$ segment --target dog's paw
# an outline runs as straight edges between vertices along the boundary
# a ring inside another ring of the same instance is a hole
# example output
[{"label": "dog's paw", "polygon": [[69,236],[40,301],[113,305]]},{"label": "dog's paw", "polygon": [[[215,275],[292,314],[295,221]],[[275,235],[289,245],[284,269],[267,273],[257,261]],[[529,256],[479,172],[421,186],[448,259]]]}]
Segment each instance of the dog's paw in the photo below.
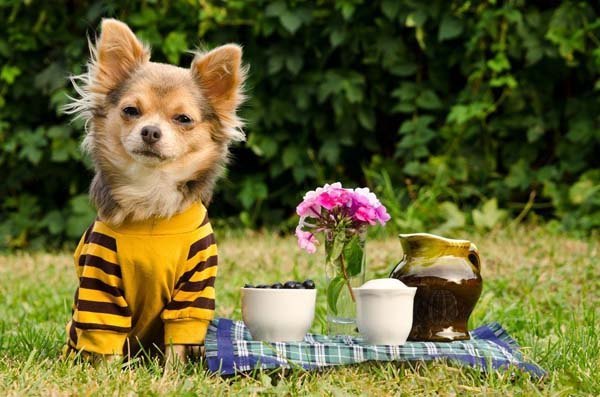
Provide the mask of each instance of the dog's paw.
[{"label": "dog's paw", "polygon": [[165,357],[165,367],[172,368],[186,363],[189,361],[200,359],[204,354],[204,345],[171,345],[166,348]]},{"label": "dog's paw", "polygon": [[171,345],[166,348],[165,357],[165,367],[171,367],[176,366],[180,364],[184,364],[187,359],[187,345]]},{"label": "dog's paw", "polygon": [[106,365],[111,366],[119,366],[123,364],[123,355],[106,355],[94,353],[86,353],[80,357],[84,359],[89,362],[95,367]]}]

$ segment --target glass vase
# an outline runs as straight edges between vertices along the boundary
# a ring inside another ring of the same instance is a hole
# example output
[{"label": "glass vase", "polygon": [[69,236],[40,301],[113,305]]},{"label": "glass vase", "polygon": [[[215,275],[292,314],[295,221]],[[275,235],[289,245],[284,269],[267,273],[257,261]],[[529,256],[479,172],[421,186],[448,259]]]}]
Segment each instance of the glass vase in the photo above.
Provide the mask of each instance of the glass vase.
[{"label": "glass vase", "polygon": [[365,253],[366,227],[355,229],[347,229],[327,232],[325,237],[327,298],[327,330],[329,335],[357,335],[356,322],[356,303],[353,288],[361,286],[365,280],[366,257]]}]

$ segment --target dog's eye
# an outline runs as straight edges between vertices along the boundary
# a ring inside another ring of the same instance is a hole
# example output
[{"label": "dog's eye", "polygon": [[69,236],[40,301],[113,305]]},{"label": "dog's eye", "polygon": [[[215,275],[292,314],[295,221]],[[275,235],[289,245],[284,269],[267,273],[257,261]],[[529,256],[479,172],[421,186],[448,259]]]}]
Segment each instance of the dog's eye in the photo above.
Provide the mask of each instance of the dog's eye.
[{"label": "dog's eye", "polygon": [[140,112],[138,108],[137,107],[129,106],[124,108],[123,107],[122,111],[124,114],[130,117],[136,117],[140,115]]},{"label": "dog's eye", "polygon": [[182,114],[175,116],[173,119],[179,123],[184,124],[188,124],[192,123],[192,119],[188,116],[184,114]]}]

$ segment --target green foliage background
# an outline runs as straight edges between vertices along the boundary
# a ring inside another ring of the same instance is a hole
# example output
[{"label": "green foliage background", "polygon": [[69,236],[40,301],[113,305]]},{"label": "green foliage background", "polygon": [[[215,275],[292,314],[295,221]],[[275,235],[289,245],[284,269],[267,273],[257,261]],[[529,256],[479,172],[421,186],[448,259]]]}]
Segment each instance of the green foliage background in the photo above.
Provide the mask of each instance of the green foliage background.
[{"label": "green foliage background", "polygon": [[600,227],[600,7],[593,1],[477,1],[353,0],[285,1],[241,0],[67,1],[61,2],[0,0],[0,243],[0,247],[35,247],[60,244],[77,237],[94,215],[85,195],[92,172],[77,148],[84,128],[57,111],[72,91],[66,76],[81,73],[88,55],[86,33],[93,37],[102,17],[110,16],[125,20],[153,49],[153,59],[187,66],[192,57],[185,51],[200,44],[214,46],[232,41],[244,44],[245,62],[251,66],[248,90],[251,99],[242,111],[247,123],[248,143],[234,149],[235,160],[211,207],[213,217],[252,227],[264,225],[287,228],[295,221],[293,210],[305,190],[338,179],[348,185],[369,185],[381,196],[393,216],[393,230],[449,232],[458,228],[489,228],[504,220],[547,219],[557,228],[585,232]]}]

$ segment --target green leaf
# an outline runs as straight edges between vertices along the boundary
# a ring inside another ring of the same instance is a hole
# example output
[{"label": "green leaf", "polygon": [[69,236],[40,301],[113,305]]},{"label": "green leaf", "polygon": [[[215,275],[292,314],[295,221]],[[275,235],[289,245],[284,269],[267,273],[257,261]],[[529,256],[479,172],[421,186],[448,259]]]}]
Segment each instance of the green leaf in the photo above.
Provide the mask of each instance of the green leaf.
[{"label": "green leaf", "polygon": [[238,194],[238,198],[242,204],[245,209],[251,208],[258,200],[263,200],[267,197],[268,193],[268,189],[266,185],[260,180],[256,178],[249,178],[244,181],[241,189]]},{"label": "green leaf", "polygon": [[330,261],[336,261],[342,254],[345,243],[345,231],[340,231],[335,234],[333,243],[332,244],[328,259]]},{"label": "green leaf", "polygon": [[63,216],[60,211],[56,210],[52,210],[41,220],[41,224],[47,227],[51,235],[57,235],[61,233],[64,229],[65,225],[65,221]]},{"label": "green leaf", "polygon": [[478,228],[483,229],[490,229],[494,227],[506,217],[507,212],[498,208],[497,198],[492,198],[484,203],[480,210],[478,209],[473,210],[472,214],[473,218],[474,225]]},{"label": "green leaf", "polygon": [[282,156],[282,161],[285,168],[290,168],[294,166],[297,166],[297,162],[300,157],[300,151],[298,147],[294,146],[287,146],[284,150]]},{"label": "green leaf", "polygon": [[340,276],[335,276],[329,283],[327,289],[327,300],[328,306],[333,313],[337,315],[337,303],[341,290],[346,282],[344,278]]},{"label": "green leaf", "polygon": [[347,273],[349,277],[353,277],[361,273],[362,268],[364,249],[360,243],[360,237],[355,235],[350,240],[344,247],[343,251]]},{"label": "green leaf", "polygon": [[299,54],[295,54],[288,56],[286,60],[286,66],[289,71],[294,75],[297,75],[298,73],[301,69],[303,65],[303,60]]},{"label": "green leaf", "polygon": [[513,76],[509,75],[503,75],[491,79],[490,82],[490,86],[493,87],[500,87],[505,86],[512,89],[513,88],[517,87],[518,84],[516,80]]},{"label": "green leaf", "polygon": [[369,109],[360,108],[358,112],[358,118],[360,125],[369,131],[373,131],[375,127],[375,117],[373,111]]},{"label": "green leaf", "polygon": [[416,104],[421,108],[431,110],[440,109],[443,105],[439,98],[435,92],[431,90],[423,90],[419,95],[416,100]]},{"label": "green leaf", "polygon": [[451,123],[462,124],[474,119],[484,119],[487,115],[493,105],[489,103],[485,102],[473,102],[468,104],[457,104],[452,107],[448,116],[447,121]]},{"label": "green leaf", "polygon": [[411,76],[415,74],[418,68],[417,64],[411,61],[403,60],[390,67],[390,71],[395,75],[403,77]]},{"label": "green leaf", "polygon": [[580,205],[587,201],[592,195],[597,194],[600,190],[600,186],[594,184],[592,180],[582,178],[572,186],[569,190],[569,199],[572,203],[576,205]]},{"label": "green leaf", "polygon": [[291,33],[294,34],[301,25],[302,21],[294,12],[285,10],[279,17],[280,21],[283,26],[287,30]]},{"label": "green leaf", "polygon": [[463,25],[461,21],[457,18],[451,15],[446,14],[442,19],[439,29],[438,35],[438,39],[440,42],[446,40],[452,39],[458,36],[462,33],[463,29]]},{"label": "green leaf", "polygon": [[8,65],[4,65],[1,70],[0,73],[0,80],[4,81],[9,85],[13,84],[16,78],[22,73],[21,70],[17,67]]},{"label": "green leaf", "polygon": [[384,0],[381,5],[381,8],[383,13],[388,19],[393,20],[397,15],[400,9],[401,3],[400,1],[396,0]]},{"label": "green leaf", "polygon": [[411,113],[415,111],[416,109],[415,105],[411,103],[403,102],[399,102],[401,103],[396,104],[392,109],[393,112],[404,113]]},{"label": "green leaf", "polygon": [[280,55],[276,54],[269,57],[268,64],[268,71],[270,75],[276,74],[282,69],[284,62],[284,57]]},{"label": "green leaf", "polygon": [[336,47],[341,44],[344,40],[346,36],[346,32],[344,30],[340,29],[336,29],[332,30],[329,36],[330,43],[332,47]]},{"label": "green leaf", "polygon": [[413,13],[409,14],[406,18],[405,22],[405,26],[409,27],[413,27],[420,28],[422,27],[428,18],[428,16],[423,10],[419,9],[418,9]]},{"label": "green leaf", "polygon": [[91,204],[87,194],[81,194],[72,198],[69,203],[69,206],[71,210],[69,215],[67,218],[65,227],[67,235],[71,238],[78,238],[91,223],[95,217],[96,213]]},{"label": "green leaf", "polygon": [[180,59],[181,54],[187,50],[187,38],[184,32],[173,31],[169,33],[165,39],[162,47],[165,54],[170,63],[178,64]]},{"label": "green leaf", "polygon": [[285,2],[281,1],[271,2],[265,9],[265,14],[268,16],[277,16],[281,14],[287,10],[287,6],[286,6]]},{"label": "green leaf", "polygon": [[507,70],[509,70],[511,66],[509,60],[504,52],[498,52],[494,58],[487,61],[487,66],[493,71],[497,73]]},{"label": "green leaf", "polygon": [[319,150],[319,158],[326,160],[328,164],[332,164],[333,165],[338,163],[340,152],[340,146],[337,140],[330,139],[330,140],[325,141]]},{"label": "green leaf", "polygon": [[443,234],[453,230],[463,228],[466,224],[466,218],[462,211],[458,207],[455,203],[446,201],[440,204],[440,211],[444,219],[445,217],[445,222],[440,225],[440,226],[433,230],[433,233],[439,234]]},{"label": "green leaf", "polygon": [[528,163],[523,159],[521,159],[511,165],[509,170],[509,174],[505,178],[505,182],[508,187],[524,190],[528,188],[531,182],[532,178],[532,172]]}]

